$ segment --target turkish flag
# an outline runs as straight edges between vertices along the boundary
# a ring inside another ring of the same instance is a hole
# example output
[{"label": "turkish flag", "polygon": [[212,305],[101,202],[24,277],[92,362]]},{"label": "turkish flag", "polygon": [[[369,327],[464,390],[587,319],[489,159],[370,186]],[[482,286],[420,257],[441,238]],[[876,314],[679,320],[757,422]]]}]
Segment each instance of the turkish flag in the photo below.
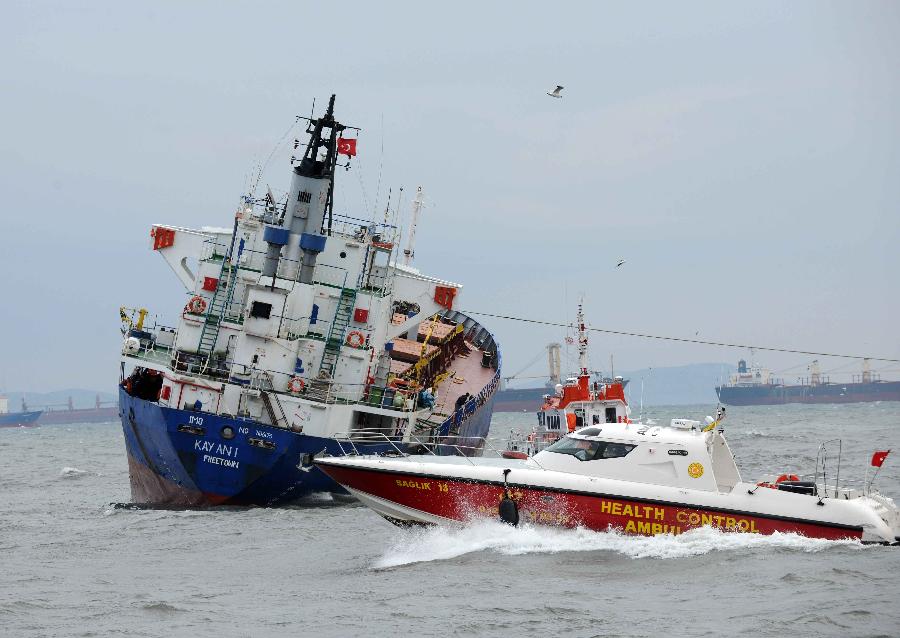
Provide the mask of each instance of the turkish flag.
[{"label": "turkish flag", "polygon": [[890,450],[885,451],[877,451],[873,454],[871,462],[872,466],[880,468],[883,464],[886,458],[889,454]]},{"label": "turkish flag", "polygon": [[339,137],[337,147],[337,153],[349,156],[356,156],[356,139]]}]

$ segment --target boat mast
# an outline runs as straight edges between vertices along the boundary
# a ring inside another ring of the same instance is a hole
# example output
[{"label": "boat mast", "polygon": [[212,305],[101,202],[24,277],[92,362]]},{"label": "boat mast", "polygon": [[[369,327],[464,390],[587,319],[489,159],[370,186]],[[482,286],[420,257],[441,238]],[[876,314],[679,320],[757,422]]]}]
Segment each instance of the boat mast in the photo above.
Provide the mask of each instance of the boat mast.
[{"label": "boat mast", "polygon": [[588,376],[588,340],[583,311],[583,298],[579,301],[577,314],[578,332],[578,348],[579,358],[580,376]]}]

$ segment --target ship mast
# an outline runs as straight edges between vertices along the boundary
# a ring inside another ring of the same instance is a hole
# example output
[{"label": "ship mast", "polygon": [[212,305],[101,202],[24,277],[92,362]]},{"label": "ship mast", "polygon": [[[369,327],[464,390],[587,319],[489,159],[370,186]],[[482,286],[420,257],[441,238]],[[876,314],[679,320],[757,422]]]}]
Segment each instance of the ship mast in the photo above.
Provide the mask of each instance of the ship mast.
[{"label": "ship mast", "polygon": [[415,254],[414,248],[416,231],[418,220],[423,204],[423,197],[422,186],[417,187],[417,194],[413,201],[413,206],[408,240],[406,249],[404,251],[404,266],[410,266]]}]

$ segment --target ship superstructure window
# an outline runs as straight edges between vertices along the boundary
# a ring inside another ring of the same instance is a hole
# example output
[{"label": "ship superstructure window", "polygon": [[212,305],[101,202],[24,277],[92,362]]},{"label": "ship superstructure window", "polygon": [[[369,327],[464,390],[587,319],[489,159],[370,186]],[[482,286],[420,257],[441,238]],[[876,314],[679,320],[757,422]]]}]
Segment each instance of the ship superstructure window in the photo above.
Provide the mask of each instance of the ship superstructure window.
[{"label": "ship superstructure window", "polygon": [[588,461],[624,457],[634,449],[636,445],[601,441],[594,441],[565,437],[548,447],[545,451],[571,455],[582,461]]},{"label": "ship superstructure window", "polygon": [[616,411],[616,407],[607,407],[605,410],[606,423],[615,423],[617,418]]},{"label": "ship superstructure window", "polygon": [[272,308],[272,304],[256,301],[251,303],[250,316],[254,318],[259,318],[266,319],[270,318]]},{"label": "ship superstructure window", "polygon": [[298,201],[302,203],[311,203],[311,192],[301,191],[298,194]]}]

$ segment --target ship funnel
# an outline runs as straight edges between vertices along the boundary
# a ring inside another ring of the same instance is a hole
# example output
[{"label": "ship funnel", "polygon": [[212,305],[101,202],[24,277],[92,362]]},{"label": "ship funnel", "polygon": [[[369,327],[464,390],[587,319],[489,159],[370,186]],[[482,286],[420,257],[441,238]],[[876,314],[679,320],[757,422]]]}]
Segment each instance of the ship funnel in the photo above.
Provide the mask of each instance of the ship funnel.
[{"label": "ship funnel", "polygon": [[282,258],[290,265],[281,265],[280,276],[287,278],[296,278],[302,283],[312,283],[317,257],[324,250],[326,239],[324,234],[326,218],[330,229],[332,209],[334,171],[337,158],[337,145],[339,135],[346,127],[334,119],[335,95],[331,95],[325,115],[317,119],[308,118],[307,132],[310,136],[302,157],[291,159],[294,164],[283,220],[266,228],[264,238],[268,246],[262,275],[273,276],[278,272]]}]

